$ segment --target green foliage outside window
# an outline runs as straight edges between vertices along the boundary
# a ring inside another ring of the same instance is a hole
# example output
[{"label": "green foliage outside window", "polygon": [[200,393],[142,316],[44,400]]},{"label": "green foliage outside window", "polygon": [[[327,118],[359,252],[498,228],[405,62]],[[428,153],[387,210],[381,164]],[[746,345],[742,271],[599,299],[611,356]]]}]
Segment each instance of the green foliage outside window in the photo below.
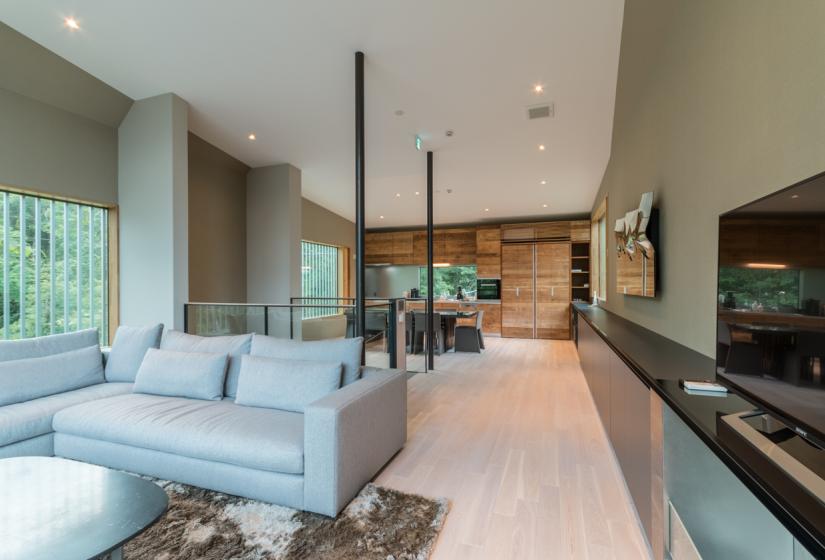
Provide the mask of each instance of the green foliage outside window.
[{"label": "green foliage outside window", "polygon": [[[433,284],[434,290],[434,297],[455,297],[457,290],[460,285],[465,297],[475,296],[476,292],[476,266],[451,266],[453,267],[434,268]],[[419,267],[419,284],[420,294],[422,297],[427,296],[427,271],[426,267]]]},{"label": "green foliage outside window", "polygon": [[754,304],[762,306],[765,310],[782,311],[796,310],[799,306],[800,293],[800,274],[798,270],[786,269],[760,269],[729,267],[721,267],[719,273],[719,293],[720,303],[727,301],[731,293],[735,299],[735,307],[740,309],[749,308]]},{"label": "green foliage outside window", "polygon": [[0,338],[15,339],[68,332],[93,327],[99,328],[102,345],[107,343],[108,317],[108,230],[107,209],[0,191]]}]

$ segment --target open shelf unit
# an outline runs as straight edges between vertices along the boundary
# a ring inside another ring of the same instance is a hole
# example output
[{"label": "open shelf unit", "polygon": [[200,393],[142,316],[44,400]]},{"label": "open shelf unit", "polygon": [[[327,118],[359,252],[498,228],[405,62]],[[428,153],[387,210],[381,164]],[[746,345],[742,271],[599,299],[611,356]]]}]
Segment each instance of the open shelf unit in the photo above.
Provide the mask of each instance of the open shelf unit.
[{"label": "open shelf unit", "polygon": [[571,301],[589,301],[590,293],[590,242],[572,242],[571,247]]}]

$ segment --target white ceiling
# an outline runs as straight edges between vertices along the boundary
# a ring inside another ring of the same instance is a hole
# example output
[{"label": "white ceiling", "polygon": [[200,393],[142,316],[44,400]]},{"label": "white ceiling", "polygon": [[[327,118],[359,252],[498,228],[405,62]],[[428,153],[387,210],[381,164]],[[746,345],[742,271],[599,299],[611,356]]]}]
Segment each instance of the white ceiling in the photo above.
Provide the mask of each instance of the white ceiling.
[{"label": "white ceiling", "polygon": [[[0,6],[1,20],[134,99],[172,91],[191,103],[190,130],[253,167],[288,162],[302,169],[304,196],[352,220],[354,212],[354,50],[366,53],[367,227],[415,225],[425,223],[425,154],[414,149],[416,133],[435,154],[435,217],[437,224],[588,212],[609,159],[623,4],[623,0],[421,0],[404,2],[388,0],[245,0],[241,2],[210,0],[142,0],[134,3],[105,0],[4,0]],[[528,122],[526,106],[554,101],[555,118]],[[76,17],[82,28],[73,33],[61,24],[66,16]],[[533,93],[535,83],[544,85],[544,95]],[[246,139],[250,131],[258,136],[254,143]],[[456,131],[452,139],[444,136],[447,129]]]}]

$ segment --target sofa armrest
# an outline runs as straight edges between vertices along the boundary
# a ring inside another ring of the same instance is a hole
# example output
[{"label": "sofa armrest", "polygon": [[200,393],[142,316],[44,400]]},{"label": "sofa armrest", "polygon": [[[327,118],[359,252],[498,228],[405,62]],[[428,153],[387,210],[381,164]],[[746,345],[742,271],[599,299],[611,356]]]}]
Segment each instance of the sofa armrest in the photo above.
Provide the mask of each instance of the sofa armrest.
[{"label": "sofa armrest", "polygon": [[403,446],[406,440],[407,406],[407,372],[396,370],[377,370],[370,368],[362,378],[316,401],[305,408],[304,415],[304,509],[330,516],[336,516],[362,488]]}]

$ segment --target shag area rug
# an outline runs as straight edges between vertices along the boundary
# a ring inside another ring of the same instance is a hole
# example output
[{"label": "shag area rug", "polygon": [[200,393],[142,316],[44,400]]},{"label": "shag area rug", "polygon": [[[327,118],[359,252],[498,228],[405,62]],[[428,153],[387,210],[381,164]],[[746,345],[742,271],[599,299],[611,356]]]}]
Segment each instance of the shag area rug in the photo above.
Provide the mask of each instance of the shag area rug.
[{"label": "shag area rug", "polygon": [[283,507],[228,495],[182,484],[151,479],[165,490],[169,498],[169,510],[157,523],[125,546],[123,555],[126,560],[296,560],[300,559],[335,560],[427,560],[444,522],[449,507],[446,499],[434,500],[368,484],[336,519]]}]

